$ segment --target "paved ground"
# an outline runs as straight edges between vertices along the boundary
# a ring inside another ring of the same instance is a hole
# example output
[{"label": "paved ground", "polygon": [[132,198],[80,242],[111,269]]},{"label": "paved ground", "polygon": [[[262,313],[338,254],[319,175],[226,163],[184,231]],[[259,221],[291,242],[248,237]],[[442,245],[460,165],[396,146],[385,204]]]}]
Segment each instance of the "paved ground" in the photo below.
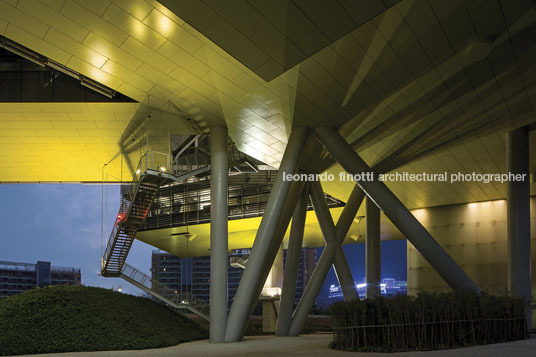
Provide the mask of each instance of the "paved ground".
[{"label": "paved ground", "polygon": [[[488,357],[501,356],[536,356],[536,337],[526,340],[508,343],[428,352],[413,352],[386,354],[374,353],[356,353],[331,350],[328,346],[331,340],[331,334],[311,334],[298,337],[277,337],[269,336],[247,337],[245,341],[239,343],[223,344],[210,344],[206,340],[187,343],[167,348],[149,350],[129,351],[112,351],[58,354],[63,357],[76,356],[86,357],[95,356],[153,356],[157,357],[170,356],[220,357],[227,356],[237,357],[242,356],[269,356],[273,357],[296,356],[320,356],[324,357],[339,356],[353,357],[364,356],[424,356],[429,357],[452,356],[484,356]],[[33,355],[36,356],[54,356],[50,355]]]}]

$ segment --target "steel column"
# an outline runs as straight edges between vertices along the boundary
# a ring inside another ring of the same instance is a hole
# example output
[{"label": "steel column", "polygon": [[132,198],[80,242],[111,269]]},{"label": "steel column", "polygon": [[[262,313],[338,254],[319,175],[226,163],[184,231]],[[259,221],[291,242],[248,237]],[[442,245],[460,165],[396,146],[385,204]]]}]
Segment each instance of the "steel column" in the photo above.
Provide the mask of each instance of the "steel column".
[{"label": "steel column", "polygon": [[[334,261],[336,253],[336,248],[341,249],[341,245],[344,240],[365,195],[363,191],[356,185],[353,190],[340,216],[335,228],[336,234],[336,244],[334,249],[332,243],[326,246],[315,268],[307,286],[297,307],[292,320],[289,335],[296,336],[301,332],[310,311],[329,270],[330,266]],[[327,203],[324,210],[327,214],[322,215],[323,219],[318,218],[321,229],[327,226],[329,231],[329,220],[332,223]],[[355,294],[351,294],[350,298],[354,297],[359,298],[350,272],[349,276],[352,282],[352,288]],[[321,198],[315,207],[322,207],[322,202],[326,202],[322,191]],[[345,269],[350,270],[345,260]],[[347,283],[348,291],[349,289],[349,283]],[[321,192],[321,185],[318,183]],[[344,251],[342,253],[344,258]],[[313,284],[310,283],[314,280]]]},{"label": "steel column", "polygon": [[228,139],[227,132],[227,128],[223,126],[212,127],[210,132],[211,176],[211,214],[210,239],[210,342],[224,342],[227,319],[227,306],[228,302],[227,289],[228,254],[228,164],[227,145]]},{"label": "steel column", "polygon": [[338,220],[336,225],[337,235],[337,240],[339,244],[343,243],[346,236],[363,201],[365,197],[364,191],[357,185],[355,185],[350,195]]},{"label": "steel column", "polygon": [[295,173],[302,152],[309,133],[309,128],[303,127],[297,127],[292,131],[271,193],[265,209],[265,213],[261,221],[250,255],[231,308],[228,318],[225,339],[226,343],[239,341],[242,337],[251,313],[259,295],[259,284],[263,284],[273,260],[267,259],[267,255],[272,249],[274,239],[291,184],[291,182],[284,180],[284,175]]},{"label": "steel column", "polygon": [[[257,285],[253,288],[255,291],[254,295],[258,297],[261,293],[265,282],[270,272],[272,265],[275,260],[278,253],[292,217],[292,215],[304,186],[304,181],[292,181],[281,215],[275,234],[274,234],[272,243],[264,258],[270,263],[264,267],[260,278]],[[255,307],[255,303],[250,307],[249,316],[251,315]],[[242,337],[247,329],[247,323],[243,326]]]},{"label": "steel column", "polygon": [[366,298],[373,298],[381,296],[381,269],[380,224],[380,211],[376,205],[371,199],[367,197],[366,202],[366,266]]},{"label": "steel column", "polygon": [[359,298],[357,292],[355,288],[355,283],[348,263],[343,249],[342,245],[338,244],[335,247],[335,254],[333,262],[334,270],[342,290],[345,301],[348,301]]},{"label": "steel column", "polygon": [[[281,215],[272,243],[266,257],[267,261],[273,262],[283,240],[291,220],[293,213],[298,202],[304,186],[304,181],[293,181],[290,187]],[[264,274],[268,275],[272,265],[268,265],[263,273]],[[259,292],[264,283],[265,278],[264,278],[259,281]]]},{"label": "steel column", "polygon": [[292,319],[289,331],[289,336],[297,336],[301,331],[306,321],[307,317],[322,286],[333,262],[338,244],[337,239],[337,234],[321,185],[319,181],[314,181],[310,183],[310,193],[313,204],[326,245],[309,281],[297,306]]},{"label": "steel column", "polygon": [[279,312],[276,331],[276,336],[287,336],[289,331],[292,314],[294,307],[294,302],[296,290],[296,284],[300,260],[308,201],[308,187],[306,184],[292,216],[292,221],[288,247],[286,256],[283,283]]},{"label": "steel column", "polygon": [[[384,183],[376,179],[371,181],[361,180],[356,182],[397,227],[450,286],[455,289],[468,289],[480,292],[479,288],[471,279],[443,249],[413,215],[387,187]],[[340,134],[330,127],[323,127],[315,129],[316,135],[346,171],[354,175],[372,171],[370,168],[359,156]]]},{"label": "steel column", "polygon": [[338,244],[335,255],[334,264],[335,271],[344,296],[345,301],[353,300],[358,298],[358,295],[353,277],[343,250],[341,245],[342,245],[347,234],[361,204],[364,198],[365,194],[356,184],[336,224],[337,240]]},{"label": "steel column", "polygon": [[529,169],[529,133],[527,128],[520,128],[507,133],[507,163],[508,171],[513,174],[517,174],[526,175],[524,181],[509,181],[507,184],[507,215],[508,249],[509,258],[508,265],[509,278],[508,282],[511,295],[526,298],[528,311],[527,322],[530,332],[531,322],[530,302],[531,292],[531,287],[530,266],[531,262],[530,231],[530,192]]}]

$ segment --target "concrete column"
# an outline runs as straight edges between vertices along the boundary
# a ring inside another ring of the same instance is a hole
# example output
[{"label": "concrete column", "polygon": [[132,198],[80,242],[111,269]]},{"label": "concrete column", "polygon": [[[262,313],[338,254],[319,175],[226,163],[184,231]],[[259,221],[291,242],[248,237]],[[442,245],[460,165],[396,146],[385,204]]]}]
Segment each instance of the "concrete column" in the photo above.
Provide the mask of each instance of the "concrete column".
[{"label": "concrete column", "polygon": [[287,336],[289,331],[292,314],[294,307],[294,302],[296,290],[296,285],[300,260],[307,209],[308,201],[308,186],[306,185],[303,190],[299,201],[296,207],[293,215],[284,271],[283,287],[281,296],[279,313],[277,321],[276,336]]},{"label": "concrete column", "polygon": [[[480,292],[479,288],[471,279],[443,249],[413,215],[387,187],[382,181],[374,180],[363,180],[356,182],[393,223],[398,228],[450,286],[455,289],[468,289]],[[315,134],[345,170],[354,175],[373,171],[359,156],[340,134],[330,127],[315,128]]]},{"label": "concrete column", "polygon": [[530,266],[531,262],[530,231],[530,192],[529,169],[529,133],[527,128],[519,128],[507,134],[507,165],[509,173],[516,174],[525,175],[525,180],[521,181],[509,181],[507,185],[507,213],[508,219],[507,223],[509,264],[508,265],[509,278],[508,282],[511,295],[521,297],[526,299],[528,312],[527,321],[530,332],[531,325],[531,316],[530,307],[531,287]]},{"label": "concrete column", "polygon": [[272,262],[267,259],[267,254],[274,244],[274,239],[291,184],[291,182],[284,180],[284,175],[295,173],[302,152],[309,133],[309,128],[303,127],[295,127],[291,134],[271,193],[253,245],[249,259],[233,302],[227,323],[225,342],[238,342],[242,337],[254,305],[259,295],[258,286],[263,283]]},{"label": "concrete column", "polygon": [[376,205],[371,199],[367,197],[366,202],[366,285],[366,297],[370,298],[381,297],[381,261],[380,238],[380,211]]},{"label": "concrete column", "polygon": [[227,289],[228,254],[228,164],[227,145],[228,139],[227,132],[227,128],[222,126],[211,127],[210,138],[211,164],[211,214],[210,239],[210,342],[224,342],[227,319],[227,306],[228,302]]}]

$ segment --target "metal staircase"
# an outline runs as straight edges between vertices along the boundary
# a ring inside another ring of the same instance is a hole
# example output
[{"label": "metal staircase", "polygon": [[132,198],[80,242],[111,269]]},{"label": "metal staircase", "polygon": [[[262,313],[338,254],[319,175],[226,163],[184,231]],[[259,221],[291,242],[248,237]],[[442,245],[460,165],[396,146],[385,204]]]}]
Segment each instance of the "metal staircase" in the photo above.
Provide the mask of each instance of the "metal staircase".
[{"label": "metal staircase", "polygon": [[133,242],[138,229],[143,223],[150,207],[157,193],[159,186],[176,180],[173,176],[164,172],[149,169],[142,173],[138,170],[135,179],[119,210],[116,221],[110,235],[101,263],[101,275],[107,277],[116,277],[120,276],[125,261]]},{"label": "metal staircase", "polygon": [[209,321],[209,305],[204,301],[188,293],[180,293],[179,291],[171,289],[165,285],[161,283],[156,279],[152,279],[146,274],[128,264],[124,264],[122,268],[119,276],[128,282],[148,293],[172,307],[176,309],[186,309],[199,316]]}]

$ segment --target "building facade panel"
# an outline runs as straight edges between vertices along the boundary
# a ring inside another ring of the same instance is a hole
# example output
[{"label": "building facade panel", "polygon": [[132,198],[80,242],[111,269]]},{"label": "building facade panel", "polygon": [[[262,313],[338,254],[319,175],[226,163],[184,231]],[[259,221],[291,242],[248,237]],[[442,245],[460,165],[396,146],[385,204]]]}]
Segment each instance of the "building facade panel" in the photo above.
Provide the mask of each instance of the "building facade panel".
[{"label": "building facade panel", "polygon": [[81,285],[81,274],[80,269],[76,268],[56,266],[51,266],[50,262],[39,261],[35,264],[14,262],[0,261],[0,298],[4,297],[8,297],[21,292],[37,287],[43,287],[51,285]]}]

